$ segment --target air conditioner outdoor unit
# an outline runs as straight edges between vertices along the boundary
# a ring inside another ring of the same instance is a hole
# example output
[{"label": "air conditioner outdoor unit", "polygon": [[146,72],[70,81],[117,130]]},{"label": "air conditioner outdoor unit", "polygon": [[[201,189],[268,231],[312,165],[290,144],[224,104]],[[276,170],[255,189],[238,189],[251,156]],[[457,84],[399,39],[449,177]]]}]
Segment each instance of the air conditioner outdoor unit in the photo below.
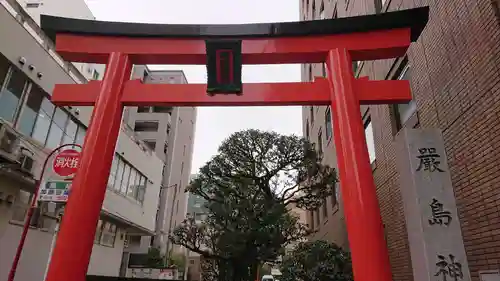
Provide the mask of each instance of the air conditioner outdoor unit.
[{"label": "air conditioner outdoor unit", "polygon": [[13,128],[9,124],[2,120],[0,120],[0,157],[8,160],[14,162],[18,162],[18,157],[20,140],[19,136]]},{"label": "air conditioner outdoor unit", "polygon": [[35,161],[34,161],[33,157],[24,153],[22,153],[19,158],[20,166],[21,166],[21,170],[30,174],[33,174],[32,171],[34,164]]}]

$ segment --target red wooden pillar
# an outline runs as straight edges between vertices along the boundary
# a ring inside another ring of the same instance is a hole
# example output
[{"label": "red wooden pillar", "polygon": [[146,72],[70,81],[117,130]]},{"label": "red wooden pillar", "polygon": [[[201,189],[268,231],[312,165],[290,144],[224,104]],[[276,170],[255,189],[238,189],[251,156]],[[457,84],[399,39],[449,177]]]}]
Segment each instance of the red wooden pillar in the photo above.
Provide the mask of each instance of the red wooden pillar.
[{"label": "red wooden pillar", "polygon": [[105,74],[95,106],[90,126],[85,139],[80,166],[73,183],[70,197],[66,207],[57,241],[54,250],[46,281],[85,281],[89,262],[91,255],[96,228],[105,195],[111,165],[120,128],[123,108],[121,101],[124,81],[129,80],[132,66],[127,55],[119,53],[111,53]]},{"label": "red wooden pillar", "polygon": [[360,109],[360,104],[353,87],[354,78],[352,68],[352,62],[348,51],[344,49],[335,49],[328,52],[327,63],[329,72],[328,76],[332,97],[332,119],[338,163],[338,167],[348,234],[352,258],[354,277],[356,281],[391,281],[392,277],[387,248],[384,236],[382,222],[366,142]]}]

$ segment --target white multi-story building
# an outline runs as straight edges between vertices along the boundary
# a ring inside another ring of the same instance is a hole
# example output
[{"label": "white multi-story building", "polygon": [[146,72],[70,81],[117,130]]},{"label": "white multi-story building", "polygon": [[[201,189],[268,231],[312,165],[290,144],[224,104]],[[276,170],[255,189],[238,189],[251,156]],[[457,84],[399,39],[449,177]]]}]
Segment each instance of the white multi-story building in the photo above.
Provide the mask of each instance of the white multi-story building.
[{"label": "white multi-story building", "polygon": [[[197,111],[196,107],[144,106],[139,107],[127,107],[124,112],[124,121],[127,125],[163,162],[163,175],[159,202],[157,208],[156,226],[154,239],[148,244],[143,237],[140,244],[135,236],[136,244],[143,249],[129,248],[135,251],[136,255],[130,257],[133,261],[144,252],[144,245],[150,245],[160,249],[162,255],[167,255],[167,251],[172,250],[179,252],[181,248],[169,244],[168,235],[173,229],[185,219],[187,210],[187,195],[184,191],[189,182],[192,160]],[[155,84],[169,83],[174,84],[186,84],[187,80],[182,70],[150,70],[146,66],[136,65],[133,69],[132,79],[141,79],[144,83]]]},{"label": "white multi-story building", "polygon": [[[50,151],[62,144],[69,143],[83,143],[92,107],[55,107],[49,100],[55,84],[86,83],[89,78],[101,78],[103,72],[95,74],[99,65],[86,72],[88,66],[64,62],[54,50],[53,43],[48,40],[39,27],[34,11],[27,8],[28,3],[19,3],[13,0],[0,0],[0,39],[0,70],[0,258],[0,281],[6,280],[12,263],[30,200],[34,194],[35,180],[39,178],[42,164]],[[162,178],[163,161],[124,124],[116,146],[116,154],[113,164],[100,220],[96,232],[95,241],[88,273],[96,275],[119,276],[122,265],[122,255],[132,237],[154,235],[158,200]],[[16,281],[42,280],[47,264],[56,222],[56,212],[40,207],[32,221],[16,276]],[[72,13],[66,14],[63,9],[51,14],[79,17],[77,13],[81,11],[84,18],[89,16],[88,9],[78,8],[84,0],[60,0],[58,5],[49,5],[50,1],[40,2],[39,8],[61,7],[60,3],[64,3]],[[51,13],[44,9],[43,13]]]}]

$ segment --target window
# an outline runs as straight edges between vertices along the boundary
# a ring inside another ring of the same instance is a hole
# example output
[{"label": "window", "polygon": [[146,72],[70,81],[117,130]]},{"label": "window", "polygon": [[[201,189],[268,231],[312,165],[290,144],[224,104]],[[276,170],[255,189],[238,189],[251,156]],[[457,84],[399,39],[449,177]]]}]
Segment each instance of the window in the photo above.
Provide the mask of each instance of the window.
[{"label": "window", "polygon": [[200,221],[203,220],[203,214],[197,213],[196,212],[194,217],[196,221]]},{"label": "window", "polygon": [[314,19],[316,18],[315,13],[316,15],[315,2],[317,1],[313,0],[312,3],[312,18]]},{"label": "window", "polygon": [[9,60],[0,54],[0,87],[1,89],[7,77],[8,72],[10,68],[10,64]]},{"label": "window", "polygon": [[137,132],[157,132],[158,130],[158,126],[159,126],[158,122],[152,121],[138,121],[135,123],[135,127],[134,131]]},{"label": "window", "polygon": [[63,140],[63,144],[70,144],[75,143],[78,127],[77,123],[70,118],[68,121],[64,134]]},{"label": "window", "polygon": [[137,181],[136,181],[139,176],[138,171],[134,169],[131,169],[130,172],[130,176],[128,185],[127,196],[133,198],[136,196],[137,192],[137,186],[139,185]]},{"label": "window", "polygon": [[314,113],[313,106],[311,106],[310,109],[310,116],[311,124],[314,125]]},{"label": "window", "polygon": [[112,163],[111,169],[110,170],[110,174],[108,180],[108,188],[113,188],[115,183],[118,166],[118,158],[116,157],[114,157]]},{"label": "window", "polygon": [[331,110],[330,106],[328,106],[325,113],[325,127],[326,139],[329,141],[332,135],[332,123]]},{"label": "window", "polygon": [[133,197],[137,200],[142,203],[144,200],[145,193],[146,189],[146,177],[141,174],[139,180],[139,184],[137,188],[137,192],[135,196]]},{"label": "window", "polygon": [[52,122],[64,131],[64,127],[65,129],[69,117],[67,113],[60,108],[56,108]]},{"label": "window", "polygon": [[39,7],[41,3],[26,3],[26,8],[37,8]]},{"label": "window", "polygon": [[124,166],[124,171],[122,180],[120,189],[120,193],[124,194],[125,196],[127,193],[127,192],[129,180],[131,170],[131,166],[126,164]]},{"label": "window", "polygon": [[193,265],[195,264],[195,261],[192,259],[190,259],[189,262],[192,266]]},{"label": "window", "polygon": [[41,104],[41,107],[36,118],[35,126],[31,135],[35,140],[39,141],[42,145],[45,144],[46,139],[49,131],[52,117],[53,113],[54,113],[55,107],[48,99],[44,97]]},{"label": "window", "polygon": [[101,237],[102,233],[102,229],[103,221],[101,220],[99,220],[97,226],[95,234],[94,241],[95,244],[99,244],[100,242]]},{"label": "window", "polygon": [[68,114],[61,109],[60,108],[56,108],[52,122],[49,132],[46,144],[46,147],[51,148],[55,148],[60,145],[63,137],[64,128],[66,127],[67,122],[69,118]]},{"label": "window", "polygon": [[[412,100],[408,103],[402,104],[398,104],[394,105],[394,107],[396,126],[397,130],[399,131],[415,112],[416,110],[416,104],[414,100]],[[397,79],[400,80],[410,80],[410,69],[409,65],[406,64],[402,69]]]},{"label": "window", "polygon": [[94,80],[99,80],[99,76],[100,76],[99,72],[94,69],[93,71],[92,78]]},{"label": "window", "polygon": [[322,136],[322,132],[320,128],[318,135],[317,143],[318,145],[318,153],[320,157],[323,155],[323,147]]},{"label": "window", "polygon": [[376,158],[375,151],[375,147],[373,129],[372,125],[371,118],[367,118],[369,119],[365,122],[364,128],[365,126],[365,135],[368,151],[370,163],[374,162]]},{"label": "window", "polygon": [[99,244],[105,246],[114,247],[117,231],[117,227],[116,225],[105,221],[101,223],[101,231],[100,235]]},{"label": "window", "polygon": [[327,205],[327,201],[326,196],[324,199],[323,197],[323,202],[322,206],[323,216],[325,219],[328,215]]},{"label": "window", "polygon": [[129,197],[143,203],[146,187],[146,177],[134,167],[128,163],[119,155],[115,154],[112,165],[110,173],[108,180],[108,188],[112,189],[119,193]]},{"label": "window", "polygon": [[23,109],[18,123],[18,127],[19,131],[25,135],[30,136],[32,135],[37,117],[40,110],[45,95],[43,91],[36,85],[32,84],[31,90],[28,96],[27,100],[26,105]]},{"label": "window", "polygon": [[145,140],[144,142],[151,150],[155,150],[156,146],[156,141],[152,140]]},{"label": "window", "polygon": [[174,109],[172,107],[166,106],[153,106],[153,112],[156,113],[172,113],[170,112]]},{"label": "window", "polygon": [[[113,189],[117,191],[120,191],[121,184],[125,167],[125,163],[118,157],[118,166],[117,171],[116,178],[114,182]],[[117,157],[115,154],[115,158]]]},{"label": "window", "polygon": [[75,121],[69,119],[69,115],[63,110],[59,108],[55,111],[55,106],[49,100],[46,93],[39,87],[35,84],[31,84],[31,88],[30,92],[27,96],[27,100],[25,105],[22,109],[17,124],[19,131],[26,135],[30,136],[34,139],[50,148],[54,148],[60,145],[64,136],[64,143],[72,143],[76,141],[82,145],[86,129]]},{"label": "window", "polygon": [[378,13],[382,13],[384,10],[384,6],[387,1],[385,0],[374,0],[375,2],[375,12]]},{"label": "window", "polygon": [[359,67],[360,62],[358,61],[354,61],[353,60],[352,65],[353,74],[356,75],[356,73]]},{"label": "window", "polygon": [[137,108],[137,112],[140,113],[149,113],[151,111],[151,107],[145,106],[141,106]]},{"label": "window", "polygon": [[78,130],[76,138],[75,143],[82,145],[84,144],[84,141],[86,133],[86,128],[85,128],[82,126],[81,125],[78,129]]},{"label": "window", "polygon": [[23,94],[27,80],[25,76],[21,71],[16,68],[11,68],[13,69],[12,74],[5,88],[1,91],[0,96],[0,116],[6,120],[12,122],[14,122],[15,115],[20,105],[21,98]]}]

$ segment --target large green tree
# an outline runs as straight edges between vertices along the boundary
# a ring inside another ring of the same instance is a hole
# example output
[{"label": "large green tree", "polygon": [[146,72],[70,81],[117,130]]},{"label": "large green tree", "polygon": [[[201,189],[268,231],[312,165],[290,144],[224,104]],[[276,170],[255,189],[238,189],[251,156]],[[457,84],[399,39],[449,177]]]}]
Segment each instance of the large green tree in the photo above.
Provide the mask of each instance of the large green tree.
[{"label": "large green tree", "polygon": [[321,164],[321,160],[314,148],[307,140],[296,136],[286,136],[275,133],[256,130],[247,130],[233,134],[221,144],[217,154],[201,168],[198,175],[191,183],[187,190],[206,199],[207,218],[201,225],[192,218],[186,219],[170,236],[171,241],[200,254],[207,260],[214,260],[219,272],[223,269],[224,278],[219,275],[217,279],[222,280],[229,276],[231,280],[248,280],[253,278],[260,263],[275,260],[281,254],[284,246],[303,237],[308,234],[308,229],[305,225],[298,223],[298,219],[289,213],[291,205],[310,210],[318,208],[322,203],[324,198],[333,194],[336,181],[335,171],[331,168]]},{"label": "large green tree", "polygon": [[299,243],[293,251],[285,256],[282,262],[280,270],[282,274],[280,281],[295,281],[299,280],[306,281],[352,281],[353,279],[350,254],[334,244],[321,240]]}]

